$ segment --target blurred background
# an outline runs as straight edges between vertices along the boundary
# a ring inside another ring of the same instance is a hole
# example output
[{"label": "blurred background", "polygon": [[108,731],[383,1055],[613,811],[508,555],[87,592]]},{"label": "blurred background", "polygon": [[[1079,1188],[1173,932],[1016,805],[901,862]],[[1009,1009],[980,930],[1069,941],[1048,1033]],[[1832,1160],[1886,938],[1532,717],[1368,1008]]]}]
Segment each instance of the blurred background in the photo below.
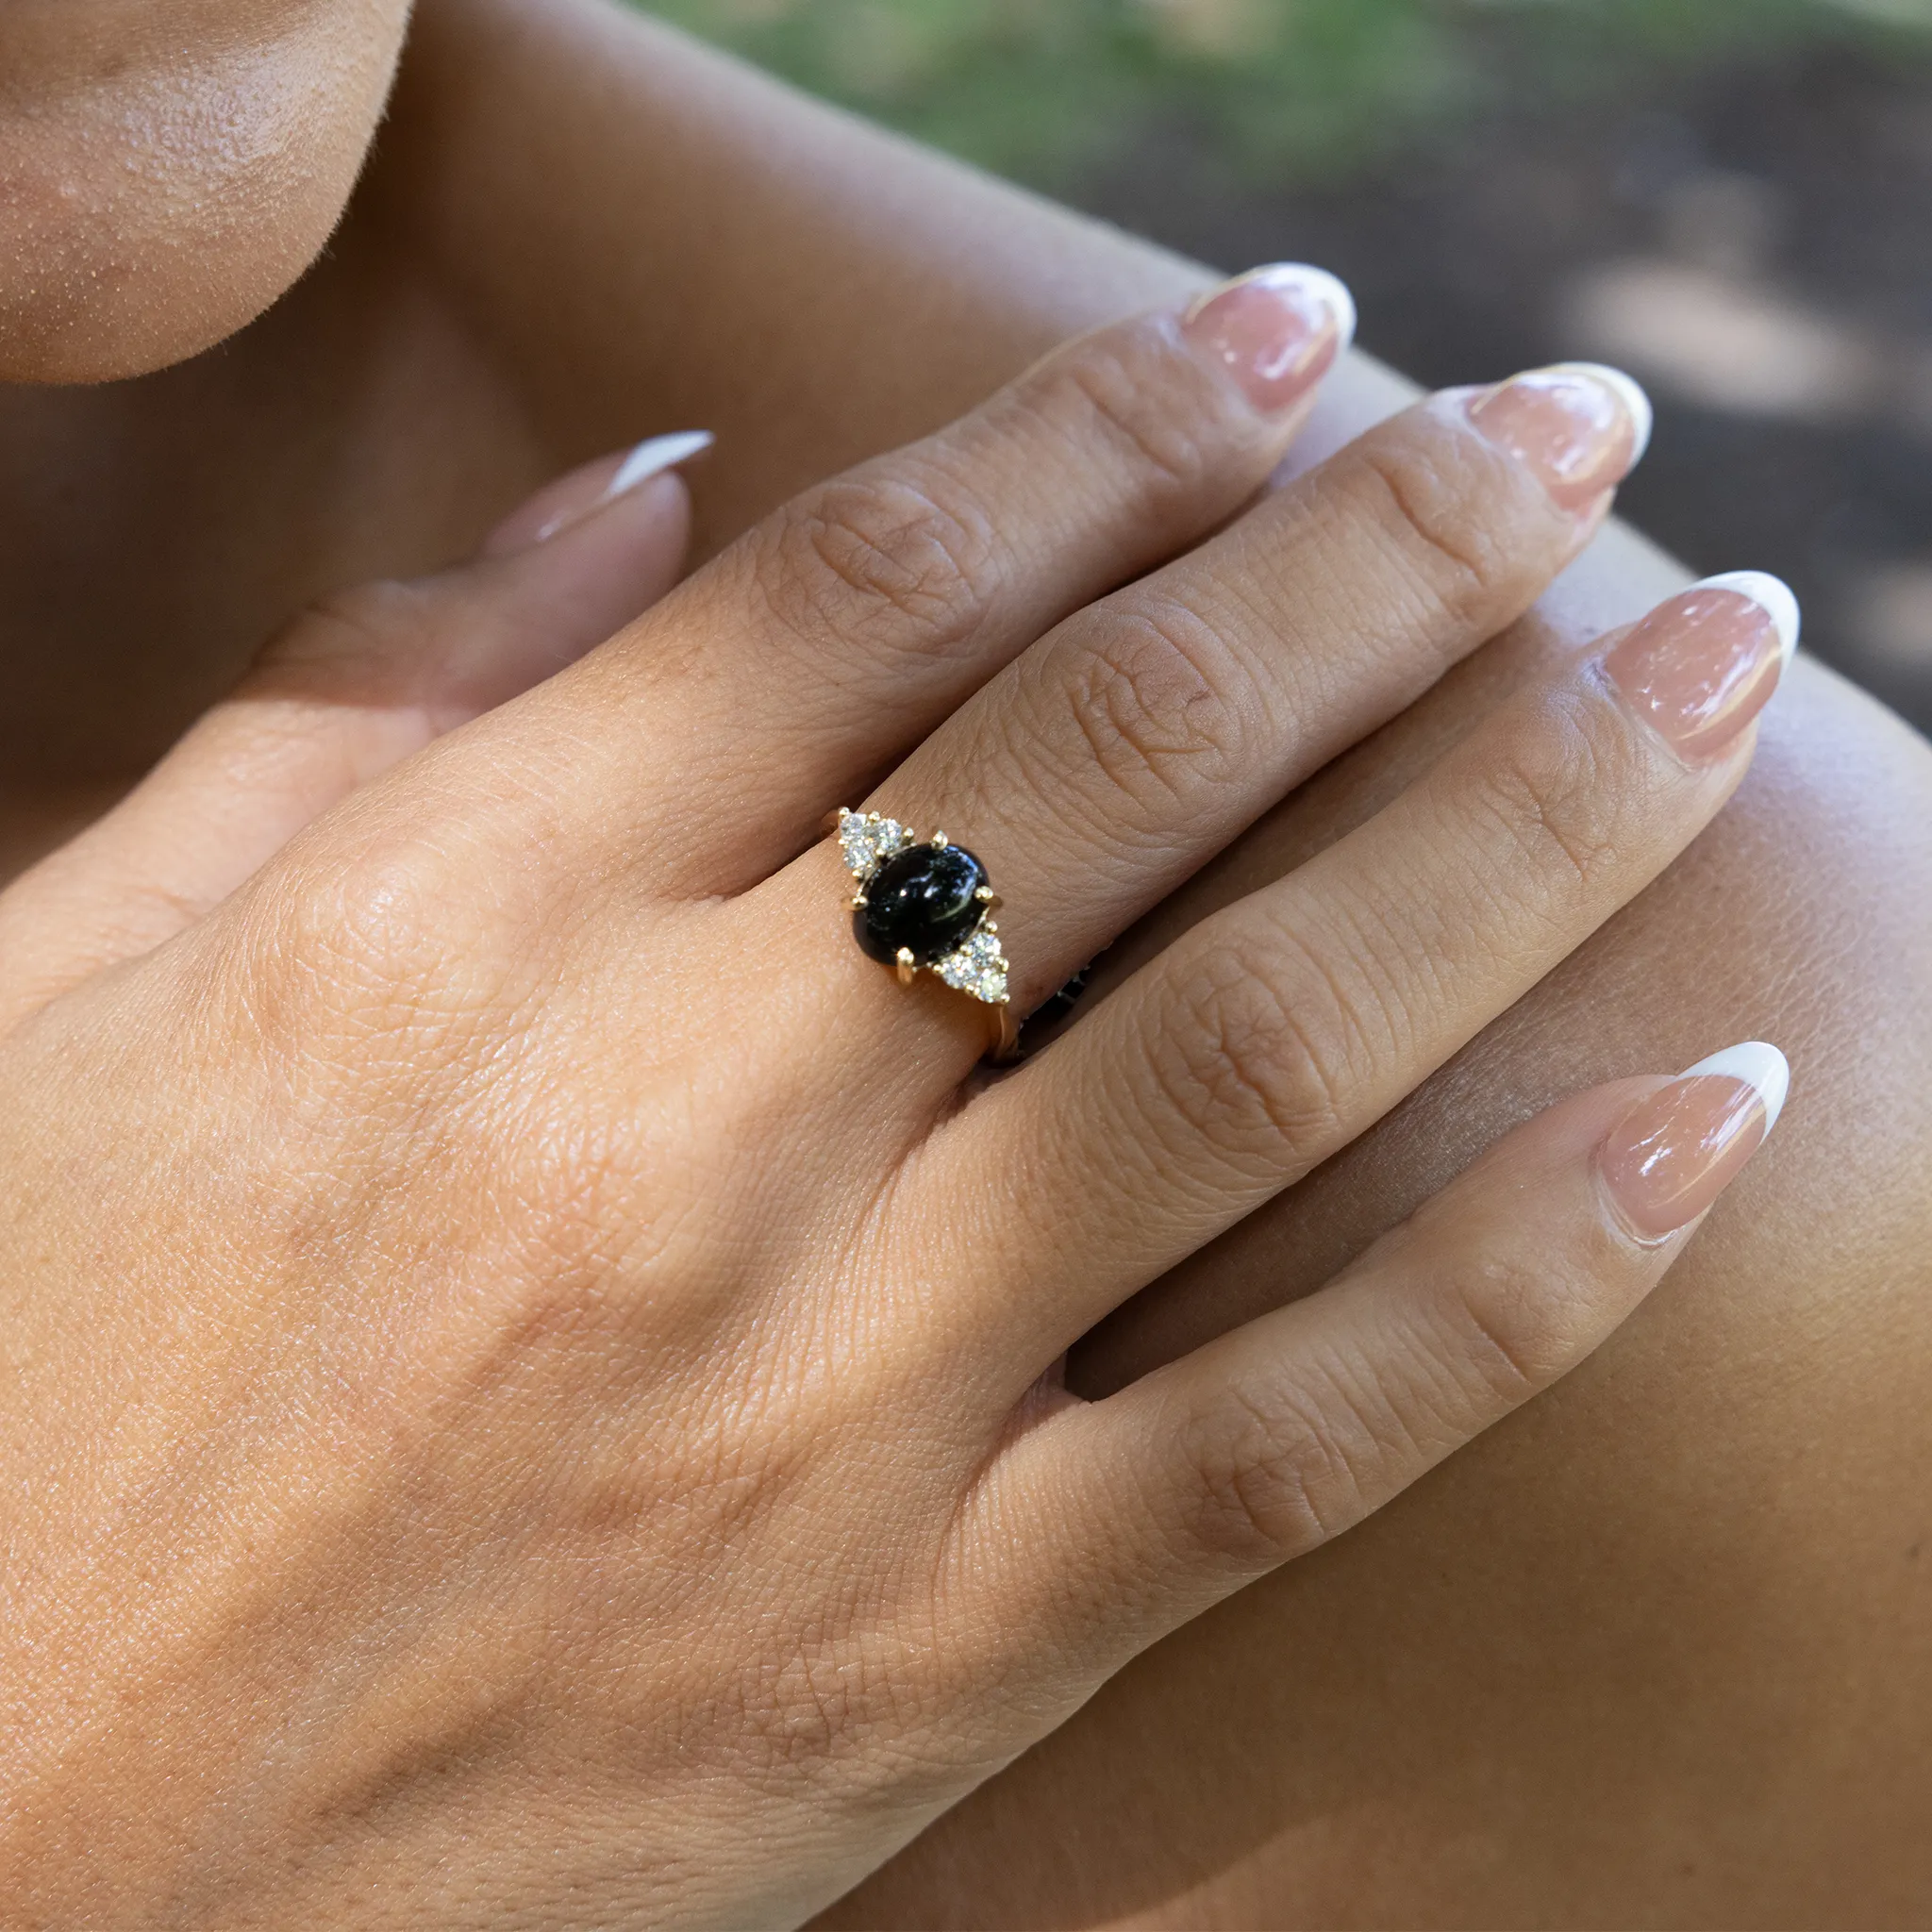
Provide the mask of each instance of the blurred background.
[{"label": "blurred background", "polygon": [[1932,0],[640,0],[654,11],[841,103],[1214,265],[1307,258],[1341,273],[1360,298],[1363,344],[1429,385],[1484,379],[1566,356],[1615,360],[1642,377],[1660,406],[1657,442],[1623,497],[1628,517],[1700,570],[1767,567],[1790,578],[1807,603],[1810,646],[1932,730]]}]

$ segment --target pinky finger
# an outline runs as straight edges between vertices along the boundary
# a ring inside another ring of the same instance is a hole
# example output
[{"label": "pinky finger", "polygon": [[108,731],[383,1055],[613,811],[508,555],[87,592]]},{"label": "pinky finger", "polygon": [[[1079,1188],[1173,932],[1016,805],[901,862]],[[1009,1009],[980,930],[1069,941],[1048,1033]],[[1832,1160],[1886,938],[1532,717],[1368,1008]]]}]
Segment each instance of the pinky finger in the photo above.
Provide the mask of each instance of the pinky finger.
[{"label": "pinky finger", "polygon": [[1006,1628],[1071,1627],[1093,1646],[1084,1662],[1108,1669],[1244,1582],[1339,1535],[1589,1356],[1657,1285],[1706,1213],[1767,1137],[1785,1100],[1789,1068],[1777,1048],[1755,1042],[1727,1050],[1672,1080],[1625,1081],[1573,1098],[1526,1124],[1319,1293],[1264,1317],[1098,1403],[1068,1406],[1019,1438],[994,1468],[981,1500],[999,1520],[991,1527]]}]

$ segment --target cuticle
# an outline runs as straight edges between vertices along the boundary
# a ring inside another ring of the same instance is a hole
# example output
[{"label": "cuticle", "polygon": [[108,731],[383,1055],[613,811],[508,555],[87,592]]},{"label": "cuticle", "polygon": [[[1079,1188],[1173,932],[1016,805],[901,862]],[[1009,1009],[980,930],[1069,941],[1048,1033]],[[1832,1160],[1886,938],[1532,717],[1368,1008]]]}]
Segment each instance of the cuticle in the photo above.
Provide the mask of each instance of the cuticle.
[{"label": "cuticle", "polygon": [[1592,1179],[1604,1209],[1605,1218],[1612,1232],[1630,1247],[1647,1257],[1683,1240],[1706,1216],[1702,1213],[1682,1227],[1656,1236],[1646,1236],[1635,1228],[1609,1185],[1602,1166],[1602,1149],[1601,1145],[1592,1158]]},{"label": "cuticle", "polygon": [[1587,666],[1585,675],[1593,680],[1600,693],[1606,694],[1670,756],[1680,771],[1690,777],[1704,778],[1719,772],[1727,764],[1738,762],[1758,723],[1754,716],[1729,741],[1702,755],[1693,754],[1672,739],[1635,705],[1607,669],[1607,658],[1636,626],[1631,625],[1609,638],[1607,648],[1599,648]]}]

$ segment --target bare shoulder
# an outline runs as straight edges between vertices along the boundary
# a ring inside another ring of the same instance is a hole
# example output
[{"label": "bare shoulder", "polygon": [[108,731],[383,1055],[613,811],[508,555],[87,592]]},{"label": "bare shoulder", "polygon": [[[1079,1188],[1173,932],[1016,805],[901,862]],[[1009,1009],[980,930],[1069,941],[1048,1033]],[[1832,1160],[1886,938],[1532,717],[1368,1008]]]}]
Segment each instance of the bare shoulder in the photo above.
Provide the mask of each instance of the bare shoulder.
[{"label": "bare shoulder", "polygon": [[[1932,1911],[1932,1848],[1921,1827],[1932,1764],[1932,750],[1878,707],[1807,664],[1774,707],[1748,790],[1686,859],[1377,1132],[1092,1338],[1082,1373],[1100,1389],[1315,1281],[1516,1117],[1600,1074],[1670,1065],[1753,1034],[1783,1042],[1796,1069],[1792,1103],[1774,1142],[1651,1304],[1590,1365],[1337,1544],[1251,1591],[1144,1657],[1064,1730],[945,1820],[838,1911],[841,1925],[1911,1925]],[[1304,813],[1354,814],[1412,751],[1371,745]],[[1277,859],[1313,834],[1291,811],[1272,833]]]}]

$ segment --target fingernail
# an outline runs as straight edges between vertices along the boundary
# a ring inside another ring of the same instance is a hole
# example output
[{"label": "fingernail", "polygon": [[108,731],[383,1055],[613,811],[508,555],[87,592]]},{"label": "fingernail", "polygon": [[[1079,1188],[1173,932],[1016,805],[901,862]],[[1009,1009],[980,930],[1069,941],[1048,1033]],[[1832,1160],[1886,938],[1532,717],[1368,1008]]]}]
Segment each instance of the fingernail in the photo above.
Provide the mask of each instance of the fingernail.
[{"label": "fingernail", "polygon": [[1288,409],[1314,388],[1353,341],[1357,319],[1356,305],[1346,286],[1327,271],[1301,264],[1274,264],[1252,271],[1203,294],[1188,310],[1181,323],[1185,337],[1225,368],[1260,411],[1277,413]]},{"label": "fingernail", "polygon": [[641,442],[625,456],[598,501],[611,501],[653,477],[708,450],[716,440],[709,431],[699,430],[660,435]]},{"label": "fingernail", "polygon": [[550,483],[504,520],[480,547],[484,557],[503,556],[547,541],[615,500],[711,447],[716,440],[709,431],[690,431],[651,437],[621,456],[602,458]]},{"label": "fingernail", "polygon": [[1648,447],[1654,422],[1653,408],[1643,390],[1624,373],[1597,364],[1566,363],[1521,375],[1474,396],[1466,407],[1469,419],[1488,440],[1525,463],[1559,507],[1574,513],[1585,509],[1629,474]]},{"label": "fingernail", "polygon": [[1624,638],[1605,658],[1605,670],[1629,704],[1683,756],[1709,757],[1735,741],[1770,700],[1799,641],[1800,613],[1796,597],[1783,582],[1763,573],[1744,572],[1712,577],[1663,604]]},{"label": "fingernail", "polygon": [[1784,1055],[1773,1044],[1751,1042],[1730,1048],[1696,1065],[1637,1106],[1608,1136],[1598,1158],[1604,1185],[1626,1224],[1641,1240],[1657,1241],[1687,1227],[1707,1210],[1762,1144],[1779,1118],[1789,1088],[1790,1071]]}]

